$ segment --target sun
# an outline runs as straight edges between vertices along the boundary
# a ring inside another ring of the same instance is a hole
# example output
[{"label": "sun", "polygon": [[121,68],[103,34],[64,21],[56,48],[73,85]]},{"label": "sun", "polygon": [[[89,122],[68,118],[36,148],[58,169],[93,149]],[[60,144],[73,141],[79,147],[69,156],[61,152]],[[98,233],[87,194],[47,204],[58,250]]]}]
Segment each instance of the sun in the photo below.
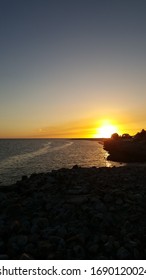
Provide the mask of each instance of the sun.
[{"label": "sun", "polygon": [[117,129],[118,130],[116,126],[111,124],[105,124],[101,126],[102,127],[97,128],[97,132],[95,136],[95,137],[100,138],[110,138],[113,133],[117,133]]}]

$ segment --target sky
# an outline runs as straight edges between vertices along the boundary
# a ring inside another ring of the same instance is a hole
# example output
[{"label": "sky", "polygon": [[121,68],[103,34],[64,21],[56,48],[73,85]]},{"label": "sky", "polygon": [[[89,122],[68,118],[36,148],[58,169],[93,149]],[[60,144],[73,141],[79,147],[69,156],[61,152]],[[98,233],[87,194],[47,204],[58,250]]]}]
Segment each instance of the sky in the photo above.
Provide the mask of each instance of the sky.
[{"label": "sky", "polygon": [[146,128],[146,57],[145,53],[146,47],[146,0],[12,0],[0,0],[0,138],[36,138],[94,137],[105,121],[117,126],[119,133],[128,133],[132,135],[141,130]]}]

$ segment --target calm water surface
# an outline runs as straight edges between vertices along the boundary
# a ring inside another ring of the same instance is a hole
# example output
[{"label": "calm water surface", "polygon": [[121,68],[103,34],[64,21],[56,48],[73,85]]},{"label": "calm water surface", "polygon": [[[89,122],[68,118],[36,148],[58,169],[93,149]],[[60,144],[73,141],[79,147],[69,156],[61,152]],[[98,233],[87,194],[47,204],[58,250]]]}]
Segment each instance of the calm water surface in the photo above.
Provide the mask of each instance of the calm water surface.
[{"label": "calm water surface", "polygon": [[107,154],[102,145],[96,141],[70,140],[63,139],[59,140],[47,139],[16,139],[18,140],[0,139],[0,184],[6,185],[14,183],[22,177],[22,175],[30,175],[33,173],[46,172],[64,167],[69,168],[76,164],[83,167],[89,167],[93,166],[100,167],[107,166],[105,167],[119,166],[120,163],[111,162],[106,160]]}]

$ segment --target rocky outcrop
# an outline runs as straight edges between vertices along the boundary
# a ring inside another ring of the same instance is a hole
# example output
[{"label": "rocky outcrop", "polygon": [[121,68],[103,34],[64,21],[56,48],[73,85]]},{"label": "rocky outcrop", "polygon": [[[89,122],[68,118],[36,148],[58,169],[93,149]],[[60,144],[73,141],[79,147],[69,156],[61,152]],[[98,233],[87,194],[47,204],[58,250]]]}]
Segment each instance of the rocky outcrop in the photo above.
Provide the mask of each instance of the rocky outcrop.
[{"label": "rocky outcrop", "polygon": [[146,253],[146,205],[146,167],[135,166],[131,167],[109,168],[81,168],[77,166],[71,169],[62,169],[44,174],[32,174],[30,178],[24,177],[13,186],[0,188],[0,259],[69,259],[145,259]]},{"label": "rocky outcrop", "polygon": [[144,141],[125,140],[117,139],[119,140],[109,139],[104,141],[104,149],[108,151],[109,153],[109,155],[107,159],[112,161],[119,162],[126,162],[124,163],[133,162],[146,162],[146,142]]}]

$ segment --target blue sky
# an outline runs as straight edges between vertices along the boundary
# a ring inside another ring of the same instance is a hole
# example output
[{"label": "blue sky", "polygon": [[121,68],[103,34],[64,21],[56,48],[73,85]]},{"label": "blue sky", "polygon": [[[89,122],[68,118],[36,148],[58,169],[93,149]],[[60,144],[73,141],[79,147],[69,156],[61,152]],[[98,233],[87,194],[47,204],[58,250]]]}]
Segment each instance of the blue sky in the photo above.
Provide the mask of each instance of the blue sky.
[{"label": "blue sky", "polygon": [[0,137],[72,137],[92,135],[92,130],[99,126],[102,120],[108,119],[118,124],[122,132],[134,133],[146,127],[146,115],[145,111],[146,97],[146,87],[145,83],[146,69],[146,58],[145,54],[146,44],[146,33],[145,29],[146,23],[146,0],[140,0],[65,0],[0,0],[0,7],[0,85]]}]

